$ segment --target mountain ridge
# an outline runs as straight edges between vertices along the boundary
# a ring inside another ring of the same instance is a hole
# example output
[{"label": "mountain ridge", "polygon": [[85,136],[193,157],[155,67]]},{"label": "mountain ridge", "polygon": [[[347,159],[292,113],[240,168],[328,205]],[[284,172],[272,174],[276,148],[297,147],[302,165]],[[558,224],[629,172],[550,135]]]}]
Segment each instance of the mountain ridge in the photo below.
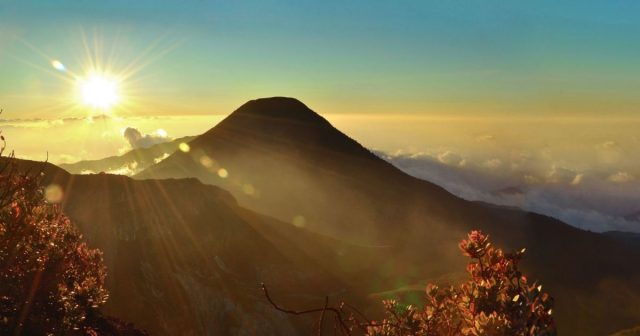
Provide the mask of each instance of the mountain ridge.
[{"label": "mountain ridge", "polygon": [[[222,132],[229,133],[225,135],[231,138],[241,136],[259,142],[259,146],[285,145],[301,150],[315,150],[322,149],[324,154],[339,153],[346,155],[352,155],[377,162],[378,157],[355,140],[335,128],[323,117],[295,98],[283,97],[274,97],[251,100],[241,106],[215,126],[194,140],[196,145],[208,141],[212,138],[220,137]],[[292,143],[291,139],[296,139]]]},{"label": "mountain ridge", "polygon": [[[578,229],[552,218],[516,209],[462,200],[436,185],[410,176],[383,160],[329,124],[315,112],[296,100],[285,98],[266,98],[247,103],[204,134],[190,142],[191,152],[185,153],[177,152],[139,174],[136,178],[198,177],[203,183],[217,185],[231,192],[241,204],[255,211],[353,243],[390,245],[387,259],[377,266],[388,270],[404,283],[414,283],[464,269],[464,261],[456,247],[459,240],[471,229],[481,229],[491,235],[496,243],[508,250],[527,248],[525,270],[537,278],[558,297],[557,311],[560,331],[564,334],[598,335],[640,323],[640,311],[633,308],[640,300],[640,290],[634,281],[640,278],[640,271],[629,264],[631,259],[640,262],[640,253],[606,236]],[[639,300],[624,298],[610,299],[609,286],[624,288]],[[361,284],[370,292],[382,292],[388,289],[372,283]],[[592,310],[606,300],[616,300],[610,306],[597,308],[598,316],[593,316]],[[271,112],[290,108],[294,112]],[[299,111],[315,116],[300,117]],[[296,120],[285,119],[295,114]]]},{"label": "mountain ridge", "polygon": [[194,136],[186,136],[162,143],[156,144],[149,147],[131,149],[131,150],[121,155],[111,156],[105,158],[92,160],[82,160],[77,162],[58,164],[60,168],[64,169],[73,174],[83,174],[90,173],[111,172],[124,169],[134,171],[132,172],[140,171],[148,167],[172,153],[176,151],[181,143],[187,143],[196,137]]},{"label": "mountain ridge", "polygon": [[[343,184],[360,184],[359,180],[378,180],[393,176],[400,187],[412,192],[412,184],[419,180],[401,172],[391,164],[381,159],[356,141],[333,127],[329,122],[294,98],[277,97],[257,99],[244,104],[211,129],[190,142],[191,152],[175,152],[163,161],[140,172],[133,178],[198,177],[202,182],[219,185],[233,193],[237,198],[256,211],[273,215],[287,222],[299,214],[309,218],[308,224],[314,225],[313,209],[307,209],[306,204],[295,204],[302,212],[281,211],[269,212],[274,209],[279,209],[282,203],[297,202],[297,197],[279,197],[286,195],[293,195],[300,190],[306,190],[304,198],[313,198],[317,205],[325,202],[324,195],[319,195],[313,191],[325,188],[343,189],[339,196],[347,203],[357,203],[361,195],[344,188]],[[423,183],[422,187],[429,189],[429,194],[455,202],[459,199],[437,185]],[[349,226],[342,217],[349,212],[345,211],[332,219],[339,225]],[[257,190],[257,194],[247,195],[242,189],[247,184]],[[217,175],[218,169],[225,169],[230,178],[221,178]],[[316,230],[329,234],[332,232],[315,226]],[[262,193],[283,188],[281,193]],[[293,112],[278,112],[292,107]],[[286,118],[293,115],[298,116],[292,121]],[[260,170],[269,171],[261,176]],[[351,190],[359,190],[364,186],[359,186]],[[360,204],[362,208],[369,204]],[[372,232],[366,234],[376,235]]]}]

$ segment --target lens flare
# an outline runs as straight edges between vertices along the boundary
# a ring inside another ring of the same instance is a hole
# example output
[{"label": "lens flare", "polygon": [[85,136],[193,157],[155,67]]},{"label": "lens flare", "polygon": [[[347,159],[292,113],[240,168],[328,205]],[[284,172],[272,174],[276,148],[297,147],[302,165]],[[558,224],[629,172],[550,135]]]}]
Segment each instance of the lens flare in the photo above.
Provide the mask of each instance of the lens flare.
[{"label": "lens flare", "polygon": [[251,196],[253,196],[255,193],[255,189],[253,185],[251,184],[244,184],[242,188],[243,192],[248,195]]},{"label": "lens flare", "polygon": [[204,155],[200,157],[200,162],[205,168],[209,168],[213,167],[214,162],[213,161],[211,158],[205,155]]},{"label": "lens flare", "polygon": [[52,185],[48,185],[45,189],[45,199],[50,203],[58,203],[62,201],[64,194],[64,193],[62,189],[59,185],[55,184],[50,184]]},{"label": "lens flare", "polygon": [[301,215],[296,215],[292,220],[293,225],[299,228],[302,228],[306,226],[306,221],[305,217]]},{"label": "lens flare", "polygon": [[52,67],[59,71],[65,72],[66,68],[63,63],[62,63],[58,60],[52,60],[50,63]]},{"label": "lens flare", "polygon": [[184,152],[186,153],[190,151],[190,146],[186,143],[180,143],[179,146],[180,151]]}]

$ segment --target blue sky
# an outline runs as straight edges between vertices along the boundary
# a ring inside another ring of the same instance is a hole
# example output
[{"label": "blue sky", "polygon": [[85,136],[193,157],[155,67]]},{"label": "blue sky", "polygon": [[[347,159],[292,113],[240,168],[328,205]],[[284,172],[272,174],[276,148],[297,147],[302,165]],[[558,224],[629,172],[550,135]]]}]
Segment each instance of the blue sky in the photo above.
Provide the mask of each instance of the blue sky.
[{"label": "blue sky", "polygon": [[[107,50],[115,50],[112,60],[116,72],[141,56],[146,66],[135,74],[134,90],[140,101],[148,102],[122,113],[145,115],[183,113],[226,113],[247,99],[275,95],[295,96],[336,113],[390,113],[400,110],[407,113],[554,114],[609,114],[632,115],[638,112],[639,100],[636,93],[640,85],[640,44],[636,43],[640,30],[640,3],[633,1],[253,1],[23,1],[0,1],[0,96],[12,110],[23,110],[26,115],[44,117],[49,113],[70,113],[58,110],[44,111],[35,97],[63,95],[70,87],[36,66],[48,67],[47,60],[33,49],[77,69],[86,57],[81,41],[83,33],[91,46],[96,41],[103,45],[102,59],[109,58]],[[30,95],[34,97],[25,103],[15,97]]]}]

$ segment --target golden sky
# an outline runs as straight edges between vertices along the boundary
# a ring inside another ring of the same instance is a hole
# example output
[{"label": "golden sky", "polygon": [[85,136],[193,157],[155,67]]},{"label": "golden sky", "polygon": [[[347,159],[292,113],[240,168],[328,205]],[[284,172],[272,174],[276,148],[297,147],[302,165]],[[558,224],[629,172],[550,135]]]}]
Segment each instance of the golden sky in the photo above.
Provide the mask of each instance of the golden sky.
[{"label": "golden sky", "polygon": [[605,178],[640,179],[640,157],[637,132],[640,112],[640,69],[637,65],[640,47],[636,42],[640,26],[635,14],[640,9],[638,1],[619,1],[615,7],[596,2],[562,3],[551,1],[521,2],[415,1],[380,3],[356,1],[338,5],[327,2],[255,1],[240,2],[120,1],[78,3],[70,0],[0,0],[0,105],[5,111],[0,117],[0,127],[18,156],[42,160],[49,153],[50,162],[58,163],[116,155],[131,148],[121,133],[128,126],[155,137],[169,139],[204,132],[249,99],[273,96],[296,97],[366,146],[392,153],[425,154],[449,163],[473,162],[483,167],[516,167],[527,160],[527,169],[548,172],[559,166],[577,172],[596,171]]}]

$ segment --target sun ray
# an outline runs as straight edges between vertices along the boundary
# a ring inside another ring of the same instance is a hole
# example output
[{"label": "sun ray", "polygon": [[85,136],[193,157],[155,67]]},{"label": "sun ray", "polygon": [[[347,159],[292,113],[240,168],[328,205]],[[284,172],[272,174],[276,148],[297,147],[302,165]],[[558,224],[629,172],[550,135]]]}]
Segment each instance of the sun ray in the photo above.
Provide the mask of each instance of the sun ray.
[{"label": "sun ray", "polygon": [[[163,49],[157,50],[155,49],[161,44],[168,34],[166,32],[163,36],[157,39],[126,67],[125,67],[121,73],[123,77],[123,79],[127,80],[141,71],[146,67],[160,59],[177,48],[178,48],[182,41],[178,41],[170,45]],[[153,54],[153,57],[148,55]]]},{"label": "sun ray", "polygon": [[[9,54],[6,55],[6,56],[18,62],[29,66],[35,69],[42,71],[59,79],[61,79],[69,83],[73,83],[73,74],[69,71],[61,72],[52,70],[51,66],[46,67],[42,65],[26,60],[23,58],[19,57]],[[51,62],[51,58],[48,58],[47,61]]]},{"label": "sun ray", "polygon": [[64,117],[89,117],[93,115],[107,115],[111,117],[136,115],[145,109],[166,108],[155,103],[144,86],[151,82],[150,75],[143,72],[146,68],[177,48],[182,42],[181,38],[170,39],[171,31],[166,31],[150,41],[148,45],[135,48],[127,45],[120,30],[108,40],[103,37],[100,30],[80,27],[72,35],[70,48],[78,49],[77,56],[69,59],[69,55],[52,55],[21,39],[22,45],[35,57],[27,58],[8,55],[17,61],[50,76],[68,86],[69,90],[65,92],[63,88],[49,82],[51,90],[27,94],[23,98],[34,98],[29,114],[42,115],[53,112]]}]

